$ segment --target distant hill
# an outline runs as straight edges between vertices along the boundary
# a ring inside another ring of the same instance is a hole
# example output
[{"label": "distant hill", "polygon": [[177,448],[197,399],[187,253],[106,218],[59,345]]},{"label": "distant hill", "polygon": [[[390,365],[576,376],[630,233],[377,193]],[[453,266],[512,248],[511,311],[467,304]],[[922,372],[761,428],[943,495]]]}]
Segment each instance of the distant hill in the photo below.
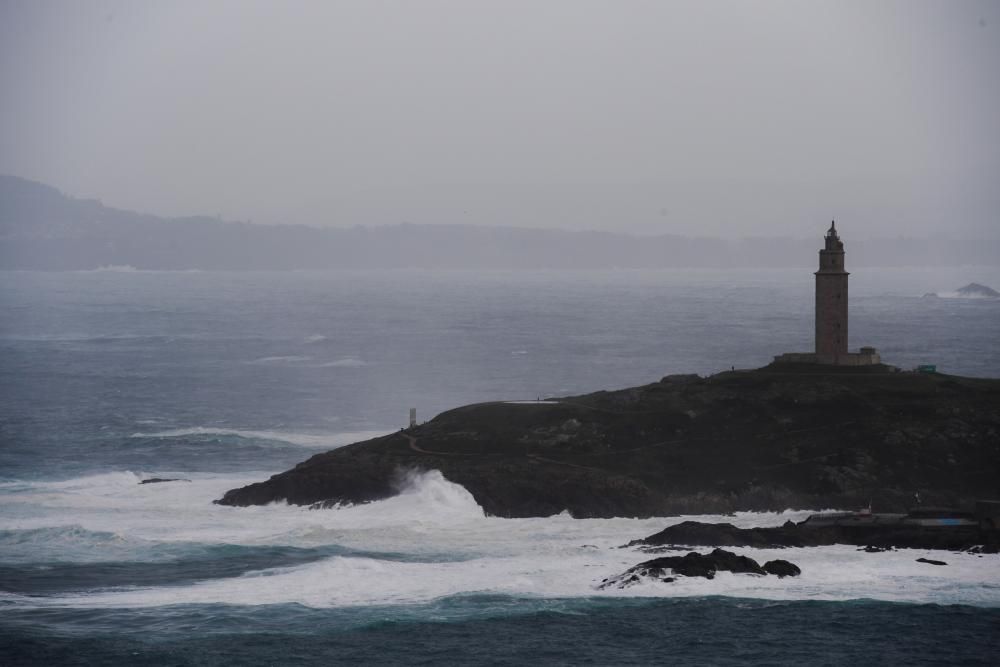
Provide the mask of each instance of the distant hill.
[{"label": "distant hill", "polygon": [[[267,270],[351,268],[428,268],[541,269],[813,266],[823,225],[818,222],[816,239],[747,238],[732,240],[684,237],[675,235],[637,236],[606,232],[447,225],[400,224],[375,227],[324,228],[301,225],[265,225],[225,221],[207,216],[168,218],[111,208],[96,200],[71,198],[52,187],[12,176],[0,175],[0,269],[77,270],[124,264],[142,269]],[[863,244],[851,243],[852,233],[845,232],[851,266],[1000,264],[1000,241],[869,240]]]}]

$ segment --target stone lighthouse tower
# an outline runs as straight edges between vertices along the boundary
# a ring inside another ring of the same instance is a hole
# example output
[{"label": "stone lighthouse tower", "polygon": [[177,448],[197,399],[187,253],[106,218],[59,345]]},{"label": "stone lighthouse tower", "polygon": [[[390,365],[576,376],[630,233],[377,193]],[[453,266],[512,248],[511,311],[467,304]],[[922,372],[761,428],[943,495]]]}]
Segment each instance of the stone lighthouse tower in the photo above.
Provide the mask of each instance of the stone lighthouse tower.
[{"label": "stone lighthouse tower", "polygon": [[825,247],[819,251],[819,269],[815,274],[815,352],[818,363],[838,364],[847,362],[848,352],[848,274],[845,270],[845,254],[843,245],[833,222],[825,237]]},{"label": "stone lighthouse tower", "polygon": [[833,222],[825,237],[825,247],[819,251],[819,270],[815,272],[815,353],[784,353],[775,357],[775,364],[816,364],[846,366],[869,366],[881,364],[880,356],[874,347],[867,346],[854,353],[848,352],[848,273],[844,270],[845,251]]}]

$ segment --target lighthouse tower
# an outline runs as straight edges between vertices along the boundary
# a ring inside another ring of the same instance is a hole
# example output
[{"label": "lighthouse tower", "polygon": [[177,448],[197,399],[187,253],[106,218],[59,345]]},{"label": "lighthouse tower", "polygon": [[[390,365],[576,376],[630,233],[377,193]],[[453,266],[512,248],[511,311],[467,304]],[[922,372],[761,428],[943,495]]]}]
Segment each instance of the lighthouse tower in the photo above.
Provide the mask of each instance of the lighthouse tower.
[{"label": "lighthouse tower", "polygon": [[815,351],[817,362],[827,364],[838,364],[847,362],[848,352],[848,274],[845,270],[845,254],[843,245],[833,222],[825,237],[825,247],[819,251],[819,269],[815,274]]},{"label": "lighthouse tower", "polygon": [[815,353],[786,353],[775,356],[775,364],[818,364],[842,366],[872,366],[881,364],[880,355],[874,347],[867,346],[854,353],[848,352],[848,274],[844,269],[845,251],[833,222],[825,237],[825,247],[819,251],[819,270],[815,272]]}]

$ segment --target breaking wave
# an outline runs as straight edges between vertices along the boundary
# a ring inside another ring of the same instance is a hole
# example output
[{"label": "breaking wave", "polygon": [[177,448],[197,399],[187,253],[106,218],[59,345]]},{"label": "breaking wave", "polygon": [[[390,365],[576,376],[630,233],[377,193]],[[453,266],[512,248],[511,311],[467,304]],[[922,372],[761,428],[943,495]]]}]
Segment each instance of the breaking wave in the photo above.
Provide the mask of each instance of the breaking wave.
[{"label": "breaking wave", "polygon": [[981,293],[960,293],[956,291],[951,291],[949,292],[938,292],[933,295],[939,298],[952,299],[960,299],[974,301],[1000,302],[1000,301],[997,297]]},{"label": "breaking wave", "polygon": [[251,364],[261,364],[263,365],[288,363],[290,364],[306,362],[311,360],[311,357],[299,355],[280,355],[278,356],[270,356],[258,358],[244,363]]},{"label": "breaking wave", "polygon": [[93,272],[103,272],[126,273],[131,273],[137,271],[136,267],[129,265],[103,265],[91,271]]},{"label": "breaking wave", "polygon": [[198,426],[152,432],[135,432],[129,437],[136,438],[165,438],[231,436],[249,439],[284,442],[305,447],[326,448],[335,448],[384,435],[389,431],[385,430],[369,430],[328,434],[316,434],[296,433],[267,430],[246,430]]},{"label": "breaking wave", "polygon": [[[535,599],[720,596],[780,600],[876,600],[1000,606],[1000,585],[995,574],[996,560],[969,554],[947,554],[948,567],[936,568],[915,562],[918,557],[934,554],[916,549],[870,554],[851,546],[776,549],[734,548],[755,560],[788,559],[801,567],[802,575],[793,580],[721,573],[713,580],[679,578],[674,584],[650,581],[622,590],[598,590],[600,582],[652,556],[620,545],[692,517],[575,520],[564,513],[547,518],[507,519],[486,516],[471,494],[436,470],[401,472],[396,496],[377,502],[325,510],[280,504],[240,508],[213,505],[225,491],[263,478],[266,472],[238,477],[192,473],[190,483],[138,484],[144,474],[121,472],[50,482],[16,482],[0,484],[5,510],[0,525],[0,546],[14,562],[34,558],[82,563],[131,562],[124,575],[119,567],[66,570],[73,578],[111,576],[112,590],[90,587],[85,594],[66,588],[38,598],[2,596],[16,605],[97,608],[154,607],[179,604],[267,605],[292,604],[321,608],[424,603],[456,596],[495,595]],[[705,521],[727,521],[743,527],[775,525],[805,517],[804,511],[697,517]],[[172,575],[135,563],[173,561],[178,572]]]},{"label": "breaking wave", "polygon": [[368,365],[364,360],[354,357],[347,357],[335,360],[318,364],[318,368],[356,368]]}]

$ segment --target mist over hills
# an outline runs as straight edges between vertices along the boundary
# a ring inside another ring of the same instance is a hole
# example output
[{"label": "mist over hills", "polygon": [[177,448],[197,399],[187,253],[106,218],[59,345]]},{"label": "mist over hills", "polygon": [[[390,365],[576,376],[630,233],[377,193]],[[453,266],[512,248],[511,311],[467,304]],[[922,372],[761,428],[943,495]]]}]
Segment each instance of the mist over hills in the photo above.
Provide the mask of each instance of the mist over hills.
[{"label": "mist over hills", "polygon": [[[816,221],[815,239],[771,238],[722,239],[671,235],[636,236],[612,232],[459,225],[402,224],[371,227],[316,227],[301,225],[269,225],[226,221],[207,216],[169,218],[111,208],[96,200],[67,197],[55,188],[13,176],[0,175],[0,270],[83,270],[115,265],[158,270],[249,270],[434,268],[459,269],[563,269],[812,266],[828,221]],[[995,265],[1000,263],[1000,240],[868,239],[862,229],[851,229],[850,221],[840,222],[852,266],[896,266]]]}]

